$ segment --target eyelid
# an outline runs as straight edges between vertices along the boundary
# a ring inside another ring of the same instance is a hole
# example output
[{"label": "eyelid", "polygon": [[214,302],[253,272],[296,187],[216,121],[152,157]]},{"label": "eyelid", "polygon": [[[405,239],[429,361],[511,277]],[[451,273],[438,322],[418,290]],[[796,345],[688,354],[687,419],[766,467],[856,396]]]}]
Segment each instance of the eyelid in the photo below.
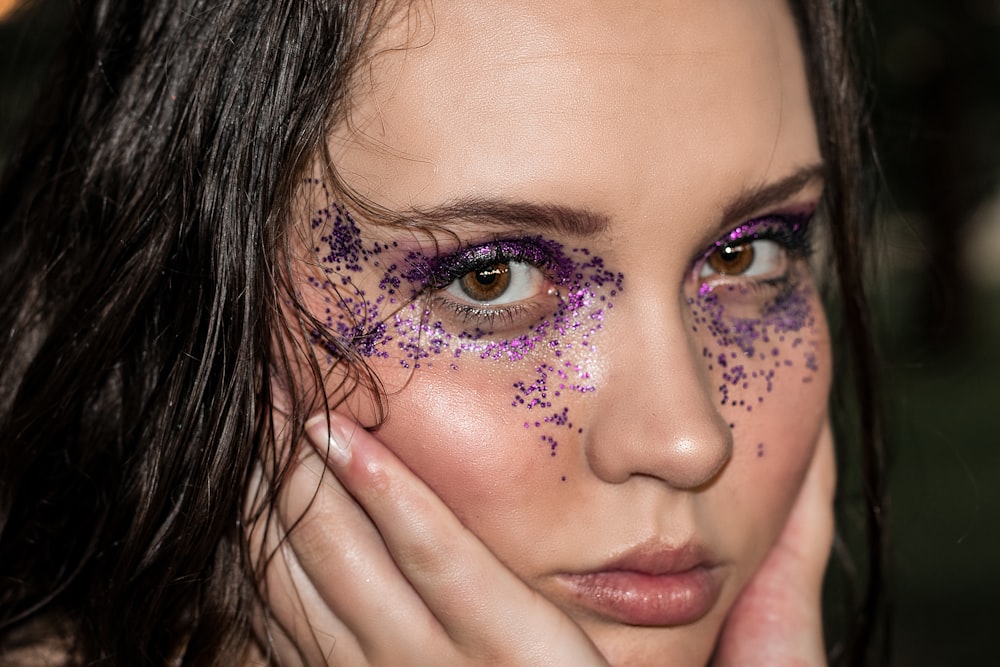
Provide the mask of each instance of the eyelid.
[{"label": "eyelid", "polygon": [[568,269],[557,260],[560,256],[559,243],[536,236],[507,239],[499,238],[483,243],[462,247],[455,251],[431,260],[429,288],[442,290],[454,280],[479,267],[506,262],[522,262],[530,264],[548,273],[555,283],[566,280]]},{"label": "eyelid", "polygon": [[[692,279],[704,289],[710,280],[701,275],[702,268],[712,255],[720,249],[727,246],[744,244],[756,241],[772,241],[777,243],[793,258],[807,257],[812,253],[811,224],[816,208],[811,206],[808,210],[791,213],[774,213],[754,218],[740,224],[725,233],[701,252],[691,265]],[[745,277],[738,275],[727,277],[727,282],[735,281],[749,283],[756,281],[753,276]]]},{"label": "eyelid", "polygon": [[751,219],[736,226],[721,236],[707,247],[697,256],[696,264],[705,261],[714,251],[726,246],[754,240],[772,240],[793,251],[808,251],[810,224],[815,211],[811,210],[805,213],[787,214],[771,214]]}]

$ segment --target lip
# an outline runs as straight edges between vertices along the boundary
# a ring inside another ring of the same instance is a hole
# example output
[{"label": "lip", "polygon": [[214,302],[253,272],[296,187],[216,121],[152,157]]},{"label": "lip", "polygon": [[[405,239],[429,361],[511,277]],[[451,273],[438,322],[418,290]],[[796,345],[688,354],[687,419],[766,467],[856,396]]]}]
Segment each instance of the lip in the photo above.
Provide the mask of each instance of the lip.
[{"label": "lip", "polygon": [[562,574],[558,578],[570,591],[571,596],[578,605],[606,619],[630,625],[643,626],[681,626],[696,622],[706,615],[718,601],[723,581],[722,569],[701,548],[689,545],[681,548],[662,546],[640,547],[591,571]]}]

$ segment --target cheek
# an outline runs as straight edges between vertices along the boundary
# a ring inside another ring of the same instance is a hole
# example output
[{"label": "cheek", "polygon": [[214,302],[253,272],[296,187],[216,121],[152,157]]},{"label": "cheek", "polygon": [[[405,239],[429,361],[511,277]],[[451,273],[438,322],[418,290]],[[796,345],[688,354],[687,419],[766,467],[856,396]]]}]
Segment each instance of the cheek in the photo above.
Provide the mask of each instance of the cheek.
[{"label": "cheek", "polygon": [[781,526],[797,495],[826,418],[830,362],[827,343],[817,344],[817,358],[823,361],[806,383],[794,373],[780,374],[772,380],[772,389],[763,403],[756,402],[756,396],[747,397],[754,400],[756,413],[752,417],[732,415],[737,445],[734,462],[742,473],[739,478],[741,496],[752,500],[748,504],[759,520],[758,525],[770,525],[774,533]]},{"label": "cheek", "polygon": [[564,519],[566,493],[570,485],[563,481],[573,444],[564,438],[558,456],[552,456],[551,445],[541,434],[552,440],[564,437],[551,426],[524,428],[522,408],[510,406],[511,370],[496,374],[489,364],[483,368],[464,367],[456,372],[431,367],[415,374],[405,390],[388,398],[389,416],[376,435],[440,497],[466,527],[478,536],[500,559],[517,572],[532,572],[538,569],[538,554],[524,545],[544,543],[552,538],[551,529]]},{"label": "cheek", "polygon": [[731,466],[727,498],[716,507],[717,515],[724,518],[734,544],[738,543],[744,559],[740,564],[746,580],[755,572],[779,536],[799,493],[826,417],[826,374],[819,370],[811,383],[803,384],[798,378],[784,377],[775,380],[772,391],[764,403],[758,405],[752,418],[736,418],[734,459]]},{"label": "cheek", "polygon": [[492,385],[494,379],[474,368],[448,372],[435,369],[428,369],[414,375],[405,390],[388,398],[390,416],[378,431],[379,438],[389,447],[455,511],[465,520],[491,504],[502,502],[501,498],[521,486],[512,482],[544,474],[549,453],[538,443],[530,442],[524,429],[512,420],[509,396]]}]

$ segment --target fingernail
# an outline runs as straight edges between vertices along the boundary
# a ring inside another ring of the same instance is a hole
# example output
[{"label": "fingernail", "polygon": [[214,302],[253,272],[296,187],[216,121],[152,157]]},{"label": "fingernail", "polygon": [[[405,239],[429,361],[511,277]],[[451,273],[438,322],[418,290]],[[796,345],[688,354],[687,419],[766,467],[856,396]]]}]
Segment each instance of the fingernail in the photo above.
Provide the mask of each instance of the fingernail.
[{"label": "fingernail", "polygon": [[321,414],[312,417],[307,421],[305,426],[307,434],[313,445],[324,457],[341,467],[345,466],[351,461],[350,436],[340,428],[336,417]]}]

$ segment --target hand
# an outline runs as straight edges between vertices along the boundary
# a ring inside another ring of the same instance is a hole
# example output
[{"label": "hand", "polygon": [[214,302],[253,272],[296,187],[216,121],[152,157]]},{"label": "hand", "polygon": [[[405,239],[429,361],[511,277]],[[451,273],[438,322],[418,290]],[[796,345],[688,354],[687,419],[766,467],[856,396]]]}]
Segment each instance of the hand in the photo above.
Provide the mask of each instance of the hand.
[{"label": "hand", "polygon": [[606,661],[582,630],[560,610],[517,578],[456,518],[443,502],[372,435],[340,415],[323,415],[306,424],[312,446],[303,446],[280,497],[276,521],[252,533],[253,547],[264,543],[265,554],[278,551],[266,568],[266,594],[273,615],[268,623],[258,623],[258,634],[267,633],[263,646],[271,645],[280,665],[607,665]]},{"label": "hand", "polygon": [[834,532],[833,504],[836,476],[832,433],[827,423],[823,430],[801,490],[783,530],[761,567],[738,598],[723,629],[712,664],[716,667],[753,667],[758,665],[772,667],[814,667],[827,664],[823,638],[821,599],[823,577],[831,550]]}]

